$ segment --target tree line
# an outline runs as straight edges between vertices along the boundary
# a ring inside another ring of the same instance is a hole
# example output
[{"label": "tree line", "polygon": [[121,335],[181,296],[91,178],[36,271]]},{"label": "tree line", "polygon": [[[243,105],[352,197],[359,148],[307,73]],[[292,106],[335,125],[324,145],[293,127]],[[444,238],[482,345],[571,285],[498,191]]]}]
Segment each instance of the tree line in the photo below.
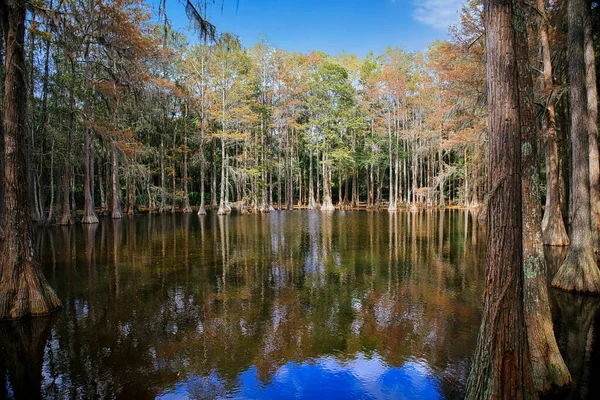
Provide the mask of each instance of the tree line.
[{"label": "tree line", "polygon": [[[213,210],[226,215],[233,206],[244,212],[261,212],[298,207],[313,209],[354,208],[389,209],[461,205],[478,206],[485,195],[484,144],[485,138],[482,49],[480,41],[466,50],[466,37],[478,34],[462,26],[451,42],[437,42],[425,53],[407,52],[392,46],[382,54],[332,56],[316,51],[304,54],[277,49],[265,41],[245,49],[235,35],[224,33],[213,40],[191,40],[173,29],[164,9],[154,13],[139,0],[100,1],[80,0],[42,3],[28,14],[25,40],[28,177],[32,218],[40,225],[98,222],[97,213],[119,218],[141,211],[164,212]],[[475,29],[483,32],[480,20]]]}]

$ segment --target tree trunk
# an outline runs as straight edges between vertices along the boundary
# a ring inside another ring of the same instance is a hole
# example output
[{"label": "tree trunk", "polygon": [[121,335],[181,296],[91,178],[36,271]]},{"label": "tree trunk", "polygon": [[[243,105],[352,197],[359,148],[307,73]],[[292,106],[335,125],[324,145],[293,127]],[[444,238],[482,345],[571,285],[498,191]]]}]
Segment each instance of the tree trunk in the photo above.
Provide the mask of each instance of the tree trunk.
[{"label": "tree trunk", "polygon": [[217,146],[215,137],[212,140],[211,152],[212,154],[212,160],[211,167],[212,165],[211,174],[211,201],[210,205],[212,211],[217,207],[217,176],[216,147]]},{"label": "tree trunk", "polygon": [[[174,214],[176,210],[176,173],[175,156],[176,155],[172,154],[171,159],[171,186],[172,194],[171,213]],[[175,134],[174,137],[173,149],[175,149]]]},{"label": "tree trunk", "polygon": [[[541,209],[539,163],[537,145],[533,80],[530,72],[527,28],[516,29],[516,56],[517,60],[522,160],[522,204],[523,226],[523,275],[525,319],[534,384],[538,392],[545,393],[555,389],[571,385],[571,377],[559,350],[554,333],[548,295],[546,268],[543,247],[541,225]],[[513,6],[516,11],[515,26],[527,27],[524,0],[513,0]]]},{"label": "tree trunk", "polygon": [[[443,170],[443,154],[442,149],[439,149],[438,159],[439,165],[439,175],[442,177],[439,183],[439,207],[443,209],[445,206],[444,188],[445,178]],[[468,175],[467,162],[467,153],[466,148],[464,152],[465,164],[465,180],[469,179]],[[464,205],[466,208],[467,204],[466,195],[465,196]],[[465,188],[465,194],[467,191]]]},{"label": "tree trunk", "polygon": [[[4,23],[4,18],[0,15],[0,77],[5,77],[5,64],[4,47],[5,35],[3,27]],[[4,205],[4,185],[0,183],[0,223],[3,219]],[[0,123],[0,150],[1,154],[4,154],[4,142],[3,123]],[[0,177],[4,177],[5,163],[4,157],[0,157]],[[2,101],[4,98],[4,80],[0,78],[0,96],[2,96]],[[2,233],[2,226],[0,224],[0,232],[0,236]]]},{"label": "tree trunk", "polygon": [[126,177],[127,193],[126,210],[126,214],[131,216],[135,214],[136,187],[135,183],[135,179],[133,174],[131,170],[132,169],[131,165],[127,165],[128,172]]},{"label": "tree trunk", "polygon": [[350,207],[351,205],[350,201],[349,200],[350,196],[349,187],[349,180],[347,176],[346,176],[344,180],[344,199],[343,203],[346,207]]},{"label": "tree trunk", "polygon": [[[278,175],[277,184],[277,195],[278,211],[282,211],[282,188],[283,180],[281,170],[281,155],[278,155],[277,166],[277,177]],[[263,197],[263,204],[262,209],[261,207],[262,212],[267,212],[268,208],[266,204],[267,193],[267,189],[265,186]]]},{"label": "tree trunk", "polygon": [[146,192],[148,200],[147,205],[149,213],[153,213],[154,211],[155,206],[154,199],[153,195],[151,191],[151,176],[147,176],[145,181],[146,187]]},{"label": "tree trunk", "polygon": [[366,180],[367,202],[367,209],[369,209],[372,207],[371,192],[371,177],[370,168],[368,164],[365,168]]},{"label": "tree trunk", "polygon": [[198,215],[206,215],[204,192],[205,188],[205,171],[204,138],[204,127],[202,127],[201,130],[200,158],[200,206],[198,211]]},{"label": "tree trunk", "polygon": [[55,189],[54,178],[54,139],[52,140],[51,149],[50,172],[50,198],[49,211],[46,220],[44,224],[46,226],[52,223],[54,210]]},{"label": "tree trunk", "polygon": [[201,61],[201,116],[201,132],[200,155],[200,204],[198,212],[198,215],[206,215],[204,189],[205,191],[205,168],[206,168],[204,147],[205,145],[205,123],[206,119],[205,112],[205,93],[204,76],[205,78],[204,69],[205,62],[204,57],[204,53],[203,51]]},{"label": "tree trunk", "polygon": [[[405,197],[404,202],[406,205],[409,201],[409,192],[410,192],[408,184],[407,167],[407,157],[404,157],[403,162],[403,185],[405,186],[404,195]],[[407,139],[403,139],[403,149],[405,154],[407,154]]]},{"label": "tree trunk", "polygon": [[44,225],[46,222],[44,207],[42,179],[44,160],[44,154],[46,147],[48,119],[48,92],[49,70],[50,46],[50,40],[46,39],[45,41],[44,60],[44,72],[42,80],[42,99],[40,121],[41,147],[39,156],[37,180],[38,186],[36,189],[38,193],[37,197],[39,202],[38,207],[40,210],[40,219],[38,222],[38,226]]},{"label": "tree trunk", "polygon": [[[29,46],[28,55],[30,68],[28,72],[28,79],[27,86],[29,91],[28,95],[31,100],[27,102],[28,108],[26,119],[29,133],[28,142],[26,139],[26,151],[30,156],[26,157],[28,176],[28,193],[30,200],[31,212],[32,220],[37,223],[41,220],[43,212],[40,212],[39,202],[38,202],[36,186],[36,176],[35,172],[36,168],[34,164],[35,142],[34,127],[35,123],[34,112],[35,81],[34,74],[34,69],[35,31],[31,30],[29,33]],[[35,12],[31,12],[31,18],[32,24],[36,24],[35,16]]]},{"label": "tree trunk", "polygon": [[600,158],[597,135],[598,133],[598,101],[596,77],[596,63],[593,37],[592,5],[590,0],[586,0],[585,9],[586,14],[584,18],[584,54],[586,85],[587,101],[586,129],[589,141],[590,197],[592,236],[593,247],[596,251],[600,250]]},{"label": "tree trunk", "polygon": [[382,174],[380,167],[377,167],[376,170],[374,185],[375,195],[375,202],[374,209],[379,210],[382,199],[382,194],[383,182],[385,174],[385,170]]},{"label": "tree trunk", "polygon": [[557,108],[557,121],[559,121],[560,129],[556,131],[561,133],[558,139],[559,179],[560,193],[560,205],[563,222],[567,231],[570,235],[570,226],[571,222],[570,207],[571,200],[570,196],[571,186],[571,148],[570,144],[571,142],[569,128],[569,115],[568,111],[569,105],[569,101],[568,96],[562,96],[562,106]]},{"label": "tree trunk", "polygon": [[303,169],[299,167],[298,178],[299,186],[297,207],[301,208],[304,203],[305,197],[305,187],[303,186],[304,180],[304,171]]},{"label": "tree trunk", "polygon": [[354,208],[358,208],[360,203],[359,193],[358,186],[358,169],[355,169],[353,173],[352,188],[352,207]]},{"label": "tree trunk", "polygon": [[[159,212],[161,213],[165,212],[166,208],[166,188],[165,165],[164,142],[164,140],[161,135],[160,149],[159,153],[160,161],[160,167],[161,173],[160,177],[161,181],[161,200]],[[163,122],[163,127],[165,125]]]},{"label": "tree trunk", "polygon": [[27,177],[25,153],[26,78],[24,48],[26,4],[19,1],[3,2],[0,5],[1,14],[4,19],[6,47],[6,72],[5,76],[3,130],[4,143],[3,156],[5,162],[3,173],[4,199],[0,237],[0,313],[0,319],[10,319],[19,318],[29,315],[45,315],[63,306],[47,282],[35,257],[32,234],[32,226],[29,213],[30,209],[26,183]]},{"label": "tree trunk", "polygon": [[321,211],[332,211],[335,209],[332,202],[331,195],[331,178],[330,173],[327,162],[327,158],[328,157],[324,156],[323,163],[323,202],[321,206]]},{"label": "tree trunk", "polygon": [[287,210],[292,211],[293,211],[294,190],[293,169],[293,144],[291,144],[290,147],[288,159],[289,159],[288,184],[288,197]]},{"label": "tree trunk", "polygon": [[[84,224],[95,224],[99,222],[98,218],[95,211],[93,194],[92,191],[94,179],[93,168],[93,161],[91,129],[88,125],[84,130],[84,198],[84,214],[81,222]],[[85,82],[87,87],[90,87],[89,66],[89,50],[86,51]],[[84,116],[85,114],[86,117],[90,107],[89,104],[90,100],[86,99]],[[92,103],[92,126],[95,122],[95,107],[91,99]],[[95,90],[93,90],[93,94],[95,94]]]},{"label": "tree trunk", "polygon": [[170,213],[174,214],[176,210],[176,200],[177,202],[176,193],[176,164],[175,153],[177,136],[174,132],[173,137],[171,156],[171,166],[170,170],[171,178],[171,195],[172,199]]},{"label": "tree trunk", "polygon": [[122,219],[122,211],[120,199],[120,184],[119,180],[118,157],[118,147],[117,143],[113,141],[111,144],[112,152],[112,213],[112,219]]},{"label": "tree trunk", "polygon": [[319,155],[319,151],[317,148],[316,157],[316,164],[315,168],[316,172],[316,202],[319,207],[321,202],[320,189],[320,180]]},{"label": "tree trunk", "polygon": [[564,262],[554,278],[552,285],[562,290],[586,293],[600,293],[600,272],[598,268],[593,250],[590,214],[590,183],[589,138],[586,128],[586,100],[584,50],[584,38],[585,0],[570,0],[568,4],[568,48],[570,91],[571,120],[572,158],[572,179],[573,197],[572,201],[573,217],[571,227],[571,244]]},{"label": "tree trunk", "polygon": [[75,83],[75,64],[74,60],[70,60],[71,66],[71,75],[69,89],[69,105],[66,140],[65,161],[62,184],[63,185],[62,208],[61,218],[59,222],[60,225],[72,225],[73,223],[71,216],[70,197],[71,173],[71,145],[74,116],[75,98],[74,89]]},{"label": "tree trunk", "polygon": [[267,190],[268,195],[267,200],[268,208],[268,212],[274,211],[273,202],[273,172],[271,168],[269,168],[269,170],[268,174],[269,178],[268,191]]},{"label": "tree trunk", "polygon": [[416,141],[413,137],[412,156],[411,155],[412,160],[412,194],[411,211],[414,211],[413,212],[417,210],[416,201],[417,178],[417,170],[418,164],[417,166],[416,147]]},{"label": "tree trunk", "polygon": [[318,208],[318,206],[315,200],[313,182],[313,150],[311,146],[309,156],[309,180],[308,184],[309,188],[309,192],[308,209],[311,210]]},{"label": "tree trunk", "polygon": [[222,156],[221,171],[220,196],[220,200],[219,207],[217,214],[219,215],[223,215],[227,214],[227,207],[225,197],[226,199],[226,181],[227,183],[226,176],[226,157],[225,140],[223,136],[221,139],[221,152]]},{"label": "tree trunk", "polygon": [[106,149],[105,177],[105,189],[106,205],[105,214],[108,215],[111,213],[112,207],[112,160],[113,156],[112,151],[112,141]]},{"label": "tree trunk", "polygon": [[76,207],[75,194],[75,168],[73,165],[71,171],[70,175],[71,179],[70,180],[70,194],[71,206],[71,210],[74,211],[78,208]]},{"label": "tree trunk", "polygon": [[489,143],[488,166],[488,182],[491,188],[488,216],[488,248],[483,317],[466,393],[466,399],[526,399],[537,398],[533,382],[525,324],[523,298],[522,240],[521,167],[521,142],[519,122],[519,95],[518,91],[515,29],[512,24],[514,13],[511,0],[485,0],[484,5],[484,18],[486,30],[486,41]]},{"label": "tree trunk", "polygon": [[182,213],[191,213],[192,211],[189,201],[188,184],[188,161],[187,163],[188,155],[188,148],[187,141],[188,143],[187,132],[187,121],[188,107],[187,102],[185,106],[184,135],[184,157],[183,170],[184,192],[183,206]]},{"label": "tree trunk", "polygon": [[397,209],[399,201],[400,201],[401,193],[399,174],[400,167],[399,162],[399,148],[398,133],[396,128],[395,137],[396,135],[396,149],[394,157],[395,180],[394,183],[394,208]]},{"label": "tree trunk", "polygon": [[391,130],[391,123],[389,113],[388,114],[388,142],[389,150],[388,148],[389,164],[389,200],[388,211],[392,212],[396,211],[396,202],[394,196],[394,179],[393,156],[393,150]]},{"label": "tree trunk", "polygon": [[547,19],[544,0],[537,0],[537,8],[541,14],[540,21],[540,42],[543,61],[543,85],[545,94],[546,108],[544,130],[543,136],[545,140],[546,186],[546,201],[544,214],[542,222],[543,239],[544,245],[559,246],[567,246],[570,242],[564,224],[560,207],[560,198],[558,152],[555,107],[552,97],[553,88],[551,54],[548,34]]},{"label": "tree trunk", "polygon": [[[102,178],[103,176],[103,172],[102,168],[99,168],[98,180],[98,184],[100,191],[100,206],[102,215],[106,215],[107,213],[108,208],[108,204],[106,196],[105,185]],[[105,164],[103,168],[106,168]]]}]

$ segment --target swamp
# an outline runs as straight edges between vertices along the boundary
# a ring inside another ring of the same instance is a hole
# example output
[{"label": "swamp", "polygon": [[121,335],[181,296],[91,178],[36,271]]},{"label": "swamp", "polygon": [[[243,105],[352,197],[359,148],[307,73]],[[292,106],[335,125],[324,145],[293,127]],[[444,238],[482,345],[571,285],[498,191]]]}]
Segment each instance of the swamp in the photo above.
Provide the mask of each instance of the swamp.
[{"label": "swamp", "polygon": [[[120,220],[102,218],[100,224],[39,229],[35,247],[44,261],[44,273],[63,301],[64,308],[52,316],[13,322],[13,328],[4,328],[0,343],[6,354],[0,361],[0,397],[33,398],[234,398],[272,398],[462,399],[482,314],[481,294],[485,277],[485,230],[470,211],[450,210],[394,213],[354,211],[301,211],[227,216],[185,214],[167,215],[141,215]],[[575,383],[569,398],[599,398],[600,384],[595,377],[600,367],[598,299],[550,290],[557,339]],[[548,267],[556,269],[566,252],[561,248],[547,248]]]}]

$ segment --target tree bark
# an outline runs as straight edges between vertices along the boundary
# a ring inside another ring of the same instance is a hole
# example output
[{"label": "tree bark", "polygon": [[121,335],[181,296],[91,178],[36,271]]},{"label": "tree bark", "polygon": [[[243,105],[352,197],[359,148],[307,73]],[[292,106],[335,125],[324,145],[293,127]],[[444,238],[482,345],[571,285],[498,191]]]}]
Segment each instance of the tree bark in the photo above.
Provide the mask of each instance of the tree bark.
[{"label": "tree bark", "polygon": [[586,129],[589,140],[590,198],[592,235],[593,246],[596,251],[600,250],[600,158],[597,135],[598,135],[598,100],[596,76],[596,63],[593,37],[592,5],[590,0],[586,0],[585,9],[586,14],[584,18],[584,54],[586,85],[587,101]]},{"label": "tree bark", "polygon": [[517,52],[515,30],[512,24],[514,15],[512,0],[485,0],[484,5],[484,16],[486,35],[489,148],[488,163],[488,180],[491,190],[487,215],[489,228],[486,279],[483,318],[466,393],[466,399],[528,399],[537,397],[533,381],[525,326],[523,278],[521,172],[521,145],[516,50]]},{"label": "tree bark", "polygon": [[316,202],[318,207],[317,208],[319,207],[321,202],[320,193],[320,184],[319,157],[319,151],[317,148],[316,155],[316,164],[315,168],[316,172],[316,188],[315,186],[316,193],[315,191],[316,197]]},{"label": "tree bark", "polygon": [[[166,208],[166,188],[165,165],[164,143],[164,139],[161,135],[160,149],[159,153],[160,163],[160,169],[161,173],[160,177],[161,187],[161,200],[159,212],[161,213],[165,212]],[[163,115],[163,132],[164,130],[165,123],[164,121],[165,117]]]},{"label": "tree bark", "polygon": [[561,136],[558,143],[559,147],[559,175],[560,197],[560,203],[561,213],[565,227],[568,230],[572,221],[570,213],[571,205],[571,200],[570,195],[572,182],[570,181],[571,177],[571,164],[570,133],[568,129],[569,124],[567,120],[568,118],[568,96],[562,96],[566,99],[563,100],[563,106],[559,108],[561,114],[560,123],[561,128],[560,130]]},{"label": "tree bark", "polygon": [[[126,164],[127,171],[126,176],[126,214],[131,216],[135,214],[135,210],[136,206],[135,204],[136,200],[136,188],[135,179],[130,162],[129,160]],[[135,160],[132,161],[135,162]]]},{"label": "tree bark", "polygon": [[212,158],[211,167],[212,165],[211,172],[211,198],[210,207],[213,211],[217,206],[217,175],[216,152],[217,143],[216,142],[216,138],[213,137],[212,141],[211,150]]},{"label": "tree bark", "polygon": [[367,209],[373,208],[372,207],[371,184],[371,174],[369,165],[368,164],[365,168],[366,181],[367,201]]},{"label": "tree bark", "polygon": [[183,171],[184,191],[184,195],[182,213],[191,213],[192,211],[189,201],[188,184],[188,148],[187,141],[188,143],[187,132],[187,123],[188,107],[187,102],[185,106],[184,125],[184,156]]},{"label": "tree bark", "polygon": [[388,148],[389,163],[389,200],[388,211],[392,212],[396,211],[396,203],[394,195],[394,180],[393,157],[393,150],[391,128],[391,124],[390,115],[388,110],[388,143],[389,149]]},{"label": "tree bark", "polygon": [[311,210],[318,208],[318,206],[315,200],[313,184],[313,149],[311,145],[309,156],[309,180],[308,184],[309,188],[309,192],[308,209]]},{"label": "tree bark", "polygon": [[[33,155],[35,152],[35,142],[34,127],[35,123],[34,112],[34,107],[33,103],[35,90],[34,63],[35,39],[36,33],[32,30],[29,34],[28,62],[31,67],[28,72],[28,95],[31,100],[27,103],[28,107],[26,118],[29,133],[28,140],[26,140],[27,152],[30,156],[26,157],[28,176],[28,194],[30,197],[31,215],[33,220],[37,223],[42,220],[42,216],[43,212],[40,211],[36,187],[37,187],[35,170],[36,168]],[[31,18],[32,24],[36,24],[36,19],[35,12],[31,12]]]},{"label": "tree bark", "polygon": [[522,204],[523,226],[523,274],[525,319],[534,384],[538,392],[544,393],[571,385],[571,376],[561,355],[555,338],[548,296],[546,266],[543,247],[541,224],[541,215],[540,180],[534,107],[534,92],[533,81],[530,70],[525,0],[513,0],[514,20],[516,35],[516,55],[517,59],[522,161]]},{"label": "tree bark", "polygon": [[105,188],[105,184],[102,177],[103,177],[104,173],[102,166],[104,166],[104,170],[106,167],[104,162],[99,169],[98,178],[98,184],[100,191],[100,206],[102,215],[107,215],[108,205]]},{"label": "tree bark", "polygon": [[74,121],[75,95],[74,91],[75,81],[75,62],[72,58],[70,61],[71,67],[71,73],[69,89],[69,105],[66,140],[65,161],[62,183],[63,192],[62,201],[62,212],[59,224],[62,225],[72,225],[73,223],[71,216],[70,197],[71,173],[71,146],[73,125]]},{"label": "tree bark", "polygon": [[292,138],[290,145],[289,153],[288,157],[289,161],[288,182],[288,195],[287,210],[293,211],[294,191],[293,167],[293,143]]},{"label": "tree bark", "polygon": [[412,194],[411,211],[417,211],[416,200],[417,178],[417,172],[418,164],[417,166],[416,147],[416,140],[417,139],[413,138],[411,160],[412,158]]},{"label": "tree bark", "polygon": [[0,8],[5,28],[6,62],[3,127],[4,147],[3,156],[5,164],[3,180],[4,200],[0,237],[0,319],[13,319],[31,315],[42,315],[47,314],[63,306],[46,280],[36,259],[33,244],[29,199],[26,188],[27,175],[25,153],[26,78],[24,48],[26,4],[20,1],[1,1]]},{"label": "tree bark", "polygon": [[54,180],[54,138],[51,145],[50,176],[50,198],[49,211],[46,220],[44,224],[46,226],[52,223],[54,210],[55,189]]},{"label": "tree bark", "polygon": [[559,246],[568,246],[570,241],[566,231],[560,207],[559,164],[556,125],[556,116],[553,95],[553,87],[551,53],[548,34],[547,17],[544,0],[537,0],[537,7],[540,14],[540,43],[543,62],[543,91],[545,95],[546,108],[543,137],[545,144],[546,184],[546,201],[544,214],[542,222],[543,239],[544,245]]},{"label": "tree bark", "polygon": [[360,203],[358,184],[358,171],[360,171],[356,168],[353,172],[352,185],[352,208],[358,208]]},{"label": "tree bark", "polygon": [[205,188],[205,167],[205,122],[206,118],[205,113],[205,102],[204,67],[205,65],[204,52],[203,50],[201,61],[201,131],[200,154],[200,204],[198,212],[198,215],[206,215],[204,192]]},{"label": "tree bark", "polygon": [[[5,77],[5,53],[4,48],[5,34],[4,29],[5,19],[0,15],[0,77]],[[3,220],[4,204],[4,185],[0,184],[0,225]],[[3,123],[0,123],[0,150],[1,154],[4,154],[4,142]],[[5,163],[4,157],[0,157],[0,177],[4,177]],[[4,86],[4,80],[0,78],[0,95],[3,101],[5,95]],[[0,226],[0,236],[2,232],[2,226]]]},{"label": "tree bark", "polygon": [[331,193],[331,177],[328,165],[326,156],[324,156],[323,165],[323,202],[320,209],[323,211],[332,211],[335,209],[332,202]]},{"label": "tree bark", "polygon": [[[94,129],[87,125],[84,130],[84,214],[81,222],[84,224],[95,224],[99,222],[98,218],[95,211],[93,194],[92,191],[94,179],[93,168],[92,135],[90,130]],[[90,72],[89,67],[89,47],[86,51],[85,78],[86,87],[89,88],[91,80],[89,76]],[[84,107],[85,111],[84,114],[87,118],[88,113],[90,110],[90,100],[87,98]],[[93,126],[95,122],[95,107],[92,100],[91,110],[92,116],[91,121]],[[91,92],[95,95],[95,89]]]},{"label": "tree bark", "polygon": [[172,196],[171,209],[171,213],[174,214],[176,210],[176,204],[177,200],[176,195],[176,170],[174,149],[176,148],[176,133],[173,136],[173,141],[171,155],[171,190]]},{"label": "tree bark", "polygon": [[222,156],[221,171],[220,193],[220,197],[219,208],[217,214],[219,215],[223,215],[227,214],[226,193],[227,188],[226,187],[226,181],[227,183],[226,174],[226,157],[225,140],[224,135],[221,139],[221,152]]},{"label": "tree bark", "polygon": [[43,187],[41,181],[44,168],[44,153],[47,146],[46,142],[47,138],[48,112],[48,94],[49,72],[50,44],[52,42],[47,38],[45,39],[44,60],[44,71],[42,81],[42,100],[39,125],[41,140],[37,178],[38,188],[34,188],[39,192],[37,196],[40,219],[38,222],[38,226],[42,226],[46,223],[46,219],[44,205]]},{"label": "tree bark", "polygon": [[118,146],[115,140],[111,143],[112,157],[112,186],[111,184],[112,192],[112,219],[122,219],[122,212],[120,197],[120,184],[119,180],[118,157]]},{"label": "tree bark", "polygon": [[[198,212],[198,215],[206,215],[204,192],[205,190],[205,165],[204,142],[205,141],[204,134],[204,128],[202,125],[201,131],[200,157],[200,204]],[[205,122],[202,120],[202,124]]]},{"label": "tree bark", "polygon": [[568,48],[570,91],[571,118],[572,160],[572,186],[573,192],[572,201],[573,217],[571,227],[571,244],[564,262],[554,278],[552,285],[562,290],[586,293],[600,293],[600,271],[597,265],[593,248],[590,216],[590,185],[589,138],[586,128],[586,120],[587,108],[584,53],[584,40],[585,0],[569,0],[568,5]]}]

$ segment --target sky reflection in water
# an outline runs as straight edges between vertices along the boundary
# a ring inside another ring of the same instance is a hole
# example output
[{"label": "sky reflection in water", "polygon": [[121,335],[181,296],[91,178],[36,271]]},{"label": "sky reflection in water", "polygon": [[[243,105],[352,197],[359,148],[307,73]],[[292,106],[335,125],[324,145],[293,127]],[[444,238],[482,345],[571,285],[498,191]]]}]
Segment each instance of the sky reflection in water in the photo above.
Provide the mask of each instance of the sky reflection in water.
[{"label": "sky reflection in water", "polygon": [[359,352],[356,358],[348,361],[342,361],[332,356],[325,357],[301,363],[289,363],[279,368],[273,375],[270,381],[266,384],[260,381],[256,368],[252,367],[239,375],[237,388],[232,393],[222,394],[226,387],[220,380],[217,373],[202,377],[192,376],[183,382],[176,384],[174,389],[168,390],[157,397],[162,400],[172,400],[182,398],[279,399],[417,399],[440,399],[444,397],[439,393],[438,382],[425,360],[409,360],[400,367],[394,367],[388,364],[377,355],[369,356]]}]

